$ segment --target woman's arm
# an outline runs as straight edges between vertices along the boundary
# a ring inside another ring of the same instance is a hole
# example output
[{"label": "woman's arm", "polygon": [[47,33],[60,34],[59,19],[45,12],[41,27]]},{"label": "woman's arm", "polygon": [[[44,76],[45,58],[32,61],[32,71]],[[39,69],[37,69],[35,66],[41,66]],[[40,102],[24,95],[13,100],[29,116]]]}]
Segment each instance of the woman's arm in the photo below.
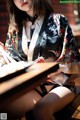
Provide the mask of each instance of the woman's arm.
[{"label": "woman's arm", "polygon": [[77,47],[76,41],[73,35],[72,30],[68,22],[68,21],[65,16],[61,15],[60,20],[60,27],[63,29],[64,33],[63,32],[64,36],[63,45],[62,49],[61,54],[57,61],[59,62],[68,63],[76,62],[80,61],[80,54]]}]

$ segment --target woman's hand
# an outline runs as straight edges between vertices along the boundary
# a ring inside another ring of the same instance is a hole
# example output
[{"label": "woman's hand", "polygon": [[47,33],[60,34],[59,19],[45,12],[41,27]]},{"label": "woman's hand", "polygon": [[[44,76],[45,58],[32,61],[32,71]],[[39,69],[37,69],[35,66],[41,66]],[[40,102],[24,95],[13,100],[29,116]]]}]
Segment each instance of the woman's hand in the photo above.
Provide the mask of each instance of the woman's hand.
[{"label": "woman's hand", "polygon": [[47,76],[47,78],[51,79],[55,77],[57,75],[61,73],[61,70],[59,68],[57,71],[52,73]]},{"label": "woman's hand", "polygon": [[9,61],[7,57],[6,56],[6,51],[7,49],[1,41],[0,44],[0,66],[4,65],[5,64],[9,63]]},{"label": "woman's hand", "polygon": [[66,75],[65,76],[59,68],[57,71],[52,73],[47,76],[47,78],[51,80],[53,83],[61,85],[65,83],[68,78]]}]

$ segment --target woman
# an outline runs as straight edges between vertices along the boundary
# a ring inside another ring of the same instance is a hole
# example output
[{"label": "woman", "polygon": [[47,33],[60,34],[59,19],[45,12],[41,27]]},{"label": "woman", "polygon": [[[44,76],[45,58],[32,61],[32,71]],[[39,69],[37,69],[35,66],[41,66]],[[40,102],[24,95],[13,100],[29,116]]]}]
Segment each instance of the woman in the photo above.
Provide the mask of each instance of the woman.
[{"label": "woman", "polygon": [[[32,61],[36,59],[42,55],[45,60],[46,61],[56,61],[60,63],[68,63],[77,62],[80,60],[80,56],[78,51],[76,45],[71,29],[66,18],[62,15],[58,14],[54,14],[51,1],[49,0],[7,0],[8,7],[10,16],[10,22],[7,37],[6,43],[5,44],[8,49],[10,52],[10,56],[12,56],[15,60],[20,61],[18,60]],[[68,83],[67,81],[67,85],[61,86],[57,84],[55,88],[51,90],[49,89],[50,92],[42,98],[41,97],[36,91],[32,91],[25,96],[21,99],[16,101],[11,105],[14,109],[14,104],[21,103],[22,103],[20,107],[19,110],[22,114],[21,110],[26,111],[26,112],[34,108],[34,116],[36,120],[54,120],[55,118],[53,117],[54,113],[58,111],[63,108],[73,100],[75,96],[74,89],[73,90],[69,83],[70,88],[69,86],[68,88]],[[53,79],[54,82],[58,75],[58,77],[65,81],[70,77],[62,73],[61,73],[59,69],[57,72],[48,76],[49,79]],[[25,103],[25,108],[22,104]],[[18,110],[18,108],[15,109]],[[27,100],[28,102],[25,101]]]}]

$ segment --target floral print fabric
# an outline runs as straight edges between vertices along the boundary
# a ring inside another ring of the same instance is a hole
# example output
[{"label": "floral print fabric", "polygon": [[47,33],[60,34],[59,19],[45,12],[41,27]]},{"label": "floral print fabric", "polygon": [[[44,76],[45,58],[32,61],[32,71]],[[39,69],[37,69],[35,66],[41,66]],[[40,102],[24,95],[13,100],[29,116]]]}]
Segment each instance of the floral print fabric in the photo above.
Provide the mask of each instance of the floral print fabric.
[{"label": "floral print fabric", "polygon": [[47,47],[48,48],[54,52],[57,58],[57,60],[58,62],[67,63],[75,62],[80,61],[80,55],[78,51],[78,49],[76,45],[76,42],[73,36],[72,31],[66,18],[65,17],[65,16],[58,14],[51,14],[48,21],[47,27],[43,35],[43,39],[45,40],[47,39],[46,43]]},{"label": "floral print fabric", "polygon": [[[38,43],[38,45],[36,42],[34,53],[34,57],[35,55],[35,51],[41,52],[40,51],[36,49],[42,49],[42,53],[38,53],[37,54],[37,58],[39,54],[41,54],[41,56],[45,56],[43,55],[48,52],[45,51],[50,51],[51,49],[55,55],[57,59],[56,60],[57,62],[68,63],[80,61],[80,57],[76,44],[76,42],[73,36],[72,31],[69,25],[68,21],[64,15],[58,14],[52,14],[54,13],[50,14],[46,23],[44,24],[46,24],[46,28],[44,30],[41,34],[38,40],[37,39]],[[8,33],[8,36],[6,42],[6,46],[11,47],[17,50],[20,54],[24,54],[23,56],[25,56],[25,54],[23,52],[21,45],[21,34],[20,34],[16,32],[14,33]],[[42,40],[39,40],[40,39]],[[13,52],[12,53],[13,55]]]}]

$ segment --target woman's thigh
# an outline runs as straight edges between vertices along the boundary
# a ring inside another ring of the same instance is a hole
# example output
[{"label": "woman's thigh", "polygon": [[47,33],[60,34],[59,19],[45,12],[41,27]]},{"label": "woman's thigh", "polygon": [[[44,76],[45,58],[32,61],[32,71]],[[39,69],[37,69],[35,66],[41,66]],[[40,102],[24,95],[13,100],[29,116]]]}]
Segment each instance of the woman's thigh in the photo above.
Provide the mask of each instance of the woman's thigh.
[{"label": "woman's thigh", "polygon": [[56,112],[63,108],[68,104],[74,99],[75,95],[72,91],[65,87],[60,86],[58,87],[57,87],[52,90],[39,101],[35,106],[35,107],[34,111],[38,113],[41,113],[42,115],[42,112],[47,115],[49,115],[47,114],[51,115]]},{"label": "woman's thigh", "polygon": [[[51,106],[53,106],[53,111],[54,111],[54,113],[62,109],[62,108],[64,108],[65,106],[68,105],[74,98],[75,97],[75,93],[72,92],[70,89],[67,88],[62,86],[57,87],[49,92],[49,95],[50,97],[49,97],[49,102],[51,100]],[[52,99],[52,100],[51,99]]]},{"label": "woman's thigh", "polygon": [[11,102],[8,104],[6,104],[5,109],[8,115],[8,117],[13,117],[10,119],[14,118],[12,119],[18,118],[25,114],[25,112],[29,111],[29,110],[33,109],[33,108],[37,101],[38,101],[42,98],[41,97],[35,90],[32,91],[27,93],[21,96],[16,99],[15,99]]}]

